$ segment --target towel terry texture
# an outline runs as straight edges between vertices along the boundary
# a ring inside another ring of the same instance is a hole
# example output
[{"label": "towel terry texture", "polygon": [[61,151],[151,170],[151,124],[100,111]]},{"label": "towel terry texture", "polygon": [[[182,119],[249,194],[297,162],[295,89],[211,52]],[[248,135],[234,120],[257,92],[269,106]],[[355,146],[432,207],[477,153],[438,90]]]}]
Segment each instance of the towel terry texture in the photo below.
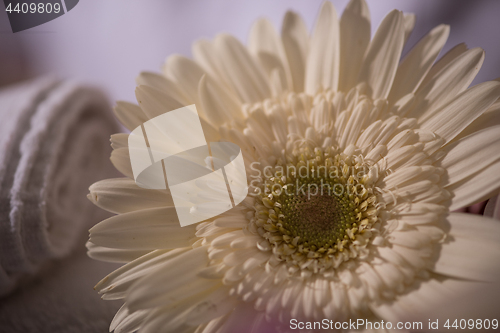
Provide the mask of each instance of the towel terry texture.
[{"label": "towel terry texture", "polygon": [[89,185],[98,180],[115,175],[109,160],[109,136],[119,130],[110,110],[106,99],[99,91],[70,82],[44,78],[1,90],[0,97],[0,296],[8,294],[22,281],[34,275],[51,260],[65,257],[78,246],[82,246],[82,235],[103,216],[86,198]]}]

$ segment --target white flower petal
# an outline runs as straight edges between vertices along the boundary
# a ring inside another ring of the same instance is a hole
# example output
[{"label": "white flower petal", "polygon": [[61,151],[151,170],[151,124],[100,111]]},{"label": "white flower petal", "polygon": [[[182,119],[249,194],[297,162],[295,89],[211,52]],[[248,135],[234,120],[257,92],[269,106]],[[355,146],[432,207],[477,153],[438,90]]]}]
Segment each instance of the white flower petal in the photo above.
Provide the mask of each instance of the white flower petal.
[{"label": "white flower petal", "polygon": [[211,246],[215,248],[219,248],[230,247],[230,244],[235,240],[241,238],[245,239],[244,235],[245,236],[242,230],[238,230],[226,233],[225,233],[219,236],[212,240],[211,245]]},{"label": "white flower petal", "polygon": [[487,199],[498,193],[500,186],[500,163],[495,162],[480,172],[470,176],[454,184],[447,187],[447,188],[453,195],[451,200],[450,211],[469,206]]},{"label": "white flower petal", "polygon": [[500,231],[500,224],[496,220],[473,214],[451,213],[448,217],[450,228],[446,241],[440,247],[437,260],[433,268],[434,272],[462,279],[469,279],[478,281],[493,282],[497,282],[500,278]]},{"label": "white flower petal", "polygon": [[118,101],[116,107],[114,108],[114,112],[119,121],[128,129],[131,131],[142,124],[148,120],[148,118],[146,115],[138,105],[131,103],[122,101]]},{"label": "white flower petal", "polygon": [[200,324],[208,322],[211,320],[224,315],[233,310],[239,302],[237,298],[233,296],[229,296],[229,290],[226,288],[221,288],[207,297],[190,311],[186,318],[186,322],[192,324]]},{"label": "white flower petal", "polygon": [[371,143],[376,146],[376,145],[387,144],[392,137],[393,137],[396,130],[400,122],[400,118],[396,116],[392,116],[384,121],[381,125],[379,131],[375,133],[376,135]]},{"label": "white flower petal", "polygon": [[191,244],[191,241],[195,236],[196,225],[181,227],[174,207],[166,208],[155,208],[122,214],[106,219],[90,229],[90,241],[95,244],[107,247],[123,249],[151,250],[156,249],[169,249],[187,246]]},{"label": "white flower petal", "polygon": [[[285,324],[291,317],[312,322],[326,317],[339,322],[367,314],[374,320],[402,317],[412,311],[421,316],[438,295],[450,298],[459,293],[459,284],[469,292],[480,284],[452,281],[456,278],[498,280],[499,233],[473,222],[463,228],[455,222],[448,236],[446,217],[450,208],[496,194],[500,186],[500,162],[494,147],[500,145],[500,102],[493,104],[500,94],[500,82],[490,82],[466,90],[484,59],[481,49],[466,51],[465,45],[458,45],[432,66],[448,35],[448,26],[439,26],[425,36],[398,66],[401,52],[415,24],[415,16],[393,11],[383,21],[370,44],[370,17],[364,0],[351,0],[339,22],[331,2],[323,4],[311,43],[304,23],[296,13],[287,13],[280,38],[268,20],[260,20],[253,26],[248,49],[232,36],[218,35],[213,42],[202,40],[193,45],[194,61],[177,55],[169,58],[164,68],[165,77],[148,72],[139,75],[137,92],[140,108],[132,104],[119,104],[117,115],[132,129],[146,120],[189,103],[196,103],[207,141],[231,141],[239,145],[245,155],[245,166],[249,172],[252,162],[260,161],[260,168],[311,161],[342,166],[343,173],[349,166],[369,166],[368,176],[341,177],[339,181],[364,185],[356,197],[344,196],[338,213],[355,215],[361,224],[345,231],[345,242],[337,238],[336,247],[316,249],[316,231],[293,238],[283,233],[298,220],[287,220],[289,206],[274,194],[248,197],[242,204],[211,220],[181,229],[168,192],[143,190],[127,179],[102,181],[91,186],[90,200],[119,215],[102,222],[90,230],[89,256],[113,262],[129,262],[95,286],[104,299],[125,299],[126,305],[117,315],[111,328],[124,331],[192,333],[232,333],[243,328],[250,333],[278,330],[275,322],[266,320],[279,317]],[[131,178],[127,134],[112,135],[112,162]],[[209,213],[217,210],[213,204],[202,203],[203,196],[195,200],[197,210]],[[227,187],[207,183],[201,185],[227,195]],[[274,183],[289,182],[286,176],[271,178]],[[358,211],[351,207],[352,199]]]},{"label": "white flower petal", "polygon": [[124,147],[122,148],[114,149],[111,154],[110,159],[115,168],[124,175],[132,179],[134,178],[130,160],[129,152],[128,147]]},{"label": "white flower petal", "polygon": [[285,111],[281,108],[277,107],[272,109],[268,117],[271,124],[273,134],[275,139],[279,142],[286,142],[287,136],[287,125],[285,121],[282,120],[287,118]]},{"label": "white flower petal", "polygon": [[469,135],[487,128],[495,126],[500,126],[500,102],[498,100],[489,107],[483,114],[476,119],[470,124],[458,135],[451,141],[454,142]]},{"label": "white flower petal", "polygon": [[381,127],[382,127],[382,120],[377,120],[369,125],[361,134],[358,139],[356,143],[357,148],[358,147],[362,147],[363,148],[372,145],[372,141],[377,137]]},{"label": "white flower petal", "polygon": [[367,4],[364,0],[351,0],[345,8],[340,21],[340,65],[339,90],[344,91],[349,91],[355,85],[359,70],[362,64],[363,58],[370,41],[371,32],[370,21],[370,15]]},{"label": "white flower petal", "polygon": [[356,107],[351,114],[347,123],[343,129],[338,128],[339,134],[342,133],[340,137],[339,143],[339,147],[342,149],[352,144],[355,144],[358,138],[361,131],[364,127],[365,120],[367,117],[367,113],[370,111],[371,107],[370,103],[366,102],[366,103],[360,102]]},{"label": "white flower petal", "polygon": [[169,96],[154,88],[149,86],[141,85],[136,88],[136,97],[140,107],[149,118],[150,119],[170,111],[183,107],[184,105],[170,96]]},{"label": "white flower petal", "polygon": [[[126,299],[131,310],[161,306],[167,306],[204,290],[211,288],[221,281],[204,279],[196,276],[199,270],[206,267],[208,263],[207,247],[198,247],[172,257],[162,263],[161,268],[145,276],[134,283],[129,292]],[[180,291],[186,292],[184,297]],[[189,286],[194,287],[189,291]]]},{"label": "white flower petal", "polygon": [[134,282],[143,277],[151,274],[162,267],[165,262],[191,249],[189,248],[183,248],[185,249],[165,250],[158,250],[150,252],[122,266],[108,275],[93,288],[101,294],[108,295],[112,295],[114,299],[124,298],[125,293]]},{"label": "white flower petal", "polygon": [[419,42],[408,54],[402,61],[398,68],[391,91],[388,98],[391,105],[404,96],[415,91],[431,67],[445,43],[449,34],[449,26],[445,25],[440,25],[432,30],[423,38]]},{"label": "white flower petal", "polygon": [[[143,111],[150,119],[170,111],[172,111],[185,106],[178,101],[156,89],[151,87],[142,85],[136,88],[136,97]],[[219,134],[212,125],[207,122],[206,117],[203,110],[202,103],[197,103],[197,110],[200,117],[199,117],[206,139],[210,142],[218,141],[220,138]],[[187,127],[185,131],[190,131]]]},{"label": "white flower petal", "polygon": [[152,208],[173,206],[173,201],[170,193],[166,190],[158,190],[144,189],[138,186],[133,179],[125,178],[115,178],[103,180],[93,184],[89,189],[90,192],[88,198],[96,205],[108,211],[119,214],[139,210]]},{"label": "white flower petal", "polygon": [[[254,240],[253,245],[255,246],[244,249],[240,249],[232,251],[229,255],[225,256],[223,261],[226,265],[230,266],[234,266],[242,264],[248,259],[254,257],[256,257],[259,253],[259,251],[256,246],[255,247],[256,243]],[[234,248],[233,246],[230,247]]]},{"label": "white flower petal", "polygon": [[190,102],[198,103],[198,95],[197,97],[198,83],[202,76],[206,74],[198,64],[192,60],[179,55],[173,55],[168,58],[163,68],[164,75],[170,80],[177,84],[181,88],[183,93],[188,97]]},{"label": "white flower petal", "polygon": [[248,103],[262,101],[270,96],[270,90],[268,82],[265,78],[263,71],[254,61],[245,47],[234,37],[226,34],[221,34],[216,37],[215,42],[215,47],[219,56],[218,61],[223,65],[221,66],[238,93],[242,101]]},{"label": "white flower petal", "polygon": [[414,183],[420,180],[429,179],[433,175],[437,175],[439,180],[438,171],[436,167],[426,165],[420,166],[413,165],[407,167],[399,168],[395,171],[380,181],[381,188],[389,190],[401,188],[401,187],[410,183]]},{"label": "white flower petal", "polygon": [[387,321],[397,322],[399,321],[422,322],[424,331],[427,328],[426,325],[431,321],[439,320],[439,327],[445,324],[447,319],[450,319],[449,326],[453,325],[454,319],[471,318],[489,318],[490,320],[497,317],[497,300],[499,296],[498,288],[494,288],[491,284],[482,284],[473,282],[450,279],[431,279],[427,281],[420,281],[415,284],[410,292],[399,297],[394,301],[376,305],[372,304],[370,307],[375,314]]},{"label": "white flower petal", "polygon": [[139,76],[135,79],[138,86],[143,85],[149,86],[158,90],[185,105],[189,105],[195,102],[187,96],[181,89],[179,85],[173,82],[169,79],[164,76],[155,73],[149,72],[141,72]]},{"label": "white flower petal", "polygon": [[161,307],[153,309],[151,309],[140,328],[140,332],[145,333],[155,333],[159,332],[168,333],[194,333],[195,328],[186,324],[186,313],[192,305],[185,301],[179,303],[174,306]]},{"label": "white flower petal", "polygon": [[241,216],[236,216],[220,217],[216,219],[213,221],[213,225],[222,228],[242,228],[248,224],[248,221],[244,216],[240,215]]},{"label": "white flower petal", "polygon": [[454,99],[433,112],[434,113],[421,124],[421,128],[434,132],[448,142],[461,132],[465,128],[495,102],[500,95],[500,82],[490,81],[475,86],[463,92]]},{"label": "white flower petal", "polygon": [[215,82],[207,76],[203,76],[200,80],[198,90],[199,98],[205,114],[206,119],[217,128],[219,126],[226,122],[234,119],[238,120],[242,120],[243,116],[239,102],[236,97],[223,89]]},{"label": "white flower petal", "polygon": [[329,128],[328,124],[331,124],[333,120],[331,116],[330,107],[329,103],[324,100],[318,104],[313,107],[311,111],[309,116],[310,122],[318,132],[322,132],[327,133],[331,131],[331,128]]},{"label": "white flower petal", "polygon": [[[479,48],[475,48],[462,53],[452,60],[424,84],[421,84],[415,94],[416,100],[411,111],[407,115],[407,117],[417,118],[420,124],[428,119],[435,113],[436,109],[440,108],[446,103],[455,98],[455,96],[466,89],[470,84],[480,69],[484,59],[484,51]],[[426,80],[431,76],[427,75]]]},{"label": "white flower petal", "polygon": [[148,313],[144,310],[142,311],[130,312],[125,303],[119,310],[116,314],[110,326],[110,332],[114,330],[114,333],[132,333],[136,331],[141,325],[143,321],[146,317]]},{"label": "white flower petal", "polygon": [[122,263],[127,263],[132,261],[148,253],[148,251],[140,250],[129,250],[108,248],[96,245],[88,241],[86,244],[88,256],[94,259],[107,262]]},{"label": "white flower petal", "polygon": [[426,246],[430,244],[431,240],[429,236],[416,230],[407,230],[405,231],[393,231],[388,238],[390,243],[410,248],[419,249]]},{"label": "white flower petal", "polygon": [[115,133],[117,134],[112,134],[110,139],[112,148],[115,149],[121,148],[128,147],[128,138],[129,134],[127,133]]},{"label": "white flower petal", "polygon": [[416,17],[414,14],[410,13],[405,13],[403,18],[404,32],[404,43],[406,44],[415,26],[416,21]]},{"label": "white flower petal", "polygon": [[333,5],[329,1],[325,1],[322,5],[311,40],[311,45],[307,60],[305,83],[305,92],[313,95],[320,89],[330,88],[335,91],[337,90],[339,77],[340,45],[339,24],[336,11]]},{"label": "white flower petal", "polygon": [[446,168],[448,179],[447,184],[453,184],[479,172],[494,162],[500,160],[500,156],[498,156],[498,147],[500,147],[500,124],[474,133],[444,147],[436,154],[445,153],[446,155],[438,162],[441,167]]},{"label": "white flower petal", "polygon": [[203,328],[200,332],[196,331],[194,332],[197,333],[219,333],[221,328],[224,324],[227,319],[228,315],[224,315],[214,319],[207,324],[205,328]]},{"label": "white flower petal", "polygon": [[230,82],[224,71],[221,67],[221,65],[217,59],[217,54],[213,42],[206,40],[202,39],[194,42],[192,48],[192,52],[194,60],[202,67],[205,72],[209,74],[212,78],[217,80],[221,85],[223,85],[228,92],[232,92],[236,96],[236,92]]},{"label": "white flower petal", "polygon": [[404,43],[403,16],[401,12],[394,10],[384,18],[373,38],[366,53],[360,73],[358,78],[358,82],[366,82],[370,89],[369,93],[373,99],[386,98],[389,94],[394,79]]},{"label": "white flower petal", "polygon": [[434,78],[439,72],[456,58],[460,55],[468,50],[468,49],[465,43],[462,43],[455,46],[451,49],[438,60],[431,68],[421,83],[421,86],[424,86],[428,84],[430,80]]},{"label": "white flower petal", "polygon": [[[286,81],[285,81],[287,89],[292,86],[292,80],[287,58],[281,39],[273,25],[268,19],[263,18],[256,21],[251,28],[248,43],[248,48],[251,53],[260,63],[269,76],[273,70],[277,68],[284,73]],[[268,60],[272,57],[272,61]]]},{"label": "white flower petal", "polygon": [[306,60],[308,52],[309,42],[309,37],[307,29],[302,19],[298,14],[288,11],[285,15],[282,28],[281,36],[284,49],[286,53],[287,60],[288,62],[293,83],[292,87],[295,92],[300,92],[304,91],[305,83],[305,76]]},{"label": "white flower petal", "polygon": [[394,243],[393,247],[394,251],[400,255],[406,262],[414,268],[414,273],[419,270],[426,268],[429,264],[429,258],[432,252],[432,248],[428,247],[429,248],[410,248],[406,246],[402,246]]}]

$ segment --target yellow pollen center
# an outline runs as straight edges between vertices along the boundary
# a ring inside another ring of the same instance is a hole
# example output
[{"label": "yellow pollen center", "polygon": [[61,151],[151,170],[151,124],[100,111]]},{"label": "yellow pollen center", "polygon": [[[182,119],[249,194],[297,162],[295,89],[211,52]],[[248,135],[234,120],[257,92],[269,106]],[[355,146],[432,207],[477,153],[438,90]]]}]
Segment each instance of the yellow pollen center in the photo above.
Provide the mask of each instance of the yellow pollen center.
[{"label": "yellow pollen center", "polygon": [[297,261],[297,255],[312,258],[332,257],[337,253],[348,251],[357,238],[373,225],[377,220],[376,197],[371,186],[365,186],[369,167],[360,156],[348,156],[344,154],[334,154],[334,150],[317,148],[312,152],[306,147],[295,153],[290,162],[285,165],[278,163],[271,172],[263,172],[272,177],[266,177],[258,191],[255,217],[254,221],[261,234],[276,248],[282,260]]}]

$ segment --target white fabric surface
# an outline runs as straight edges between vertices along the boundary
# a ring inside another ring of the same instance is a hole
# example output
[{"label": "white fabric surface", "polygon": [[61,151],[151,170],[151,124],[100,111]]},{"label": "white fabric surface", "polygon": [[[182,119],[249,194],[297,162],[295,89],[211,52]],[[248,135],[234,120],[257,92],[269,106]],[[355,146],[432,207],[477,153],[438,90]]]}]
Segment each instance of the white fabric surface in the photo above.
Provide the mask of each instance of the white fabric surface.
[{"label": "white fabric surface", "polygon": [[27,279],[35,274],[50,260],[67,256],[76,246],[83,247],[79,241],[86,230],[98,221],[103,215],[86,198],[89,184],[115,174],[109,160],[110,147],[108,142],[110,134],[117,132],[118,128],[105,97],[96,90],[73,83],[44,78],[8,88],[0,92],[0,296],[7,294],[15,288],[19,281]]},{"label": "white fabric surface", "polygon": [[85,237],[77,244],[80,250],[65,259],[53,262],[46,267],[43,273],[36,276],[29,283],[25,283],[13,293],[0,300],[0,333],[107,333],[113,317],[121,305],[122,301],[105,301],[93,290],[93,286],[104,276],[120,265],[95,261],[87,257],[84,246]]}]

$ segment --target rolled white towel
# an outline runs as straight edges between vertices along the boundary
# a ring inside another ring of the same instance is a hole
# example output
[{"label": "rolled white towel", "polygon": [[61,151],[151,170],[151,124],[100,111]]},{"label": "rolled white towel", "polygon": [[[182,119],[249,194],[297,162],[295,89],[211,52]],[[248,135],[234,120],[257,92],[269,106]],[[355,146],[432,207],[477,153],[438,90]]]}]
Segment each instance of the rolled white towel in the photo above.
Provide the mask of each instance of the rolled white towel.
[{"label": "rolled white towel", "polygon": [[109,136],[119,130],[118,126],[113,117],[106,99],[99,91],[70,82],[60,82],[53,79],[40,79],[0,91],[0,296],[9,292],[21,278],[36,273],[42,265],[51,259],[60,258],[68,254],[81,239],[82,234],[101,217],[86,197],[89,185],[97,180],[114,175],[114,170],[108,158],[110,153]]}]

